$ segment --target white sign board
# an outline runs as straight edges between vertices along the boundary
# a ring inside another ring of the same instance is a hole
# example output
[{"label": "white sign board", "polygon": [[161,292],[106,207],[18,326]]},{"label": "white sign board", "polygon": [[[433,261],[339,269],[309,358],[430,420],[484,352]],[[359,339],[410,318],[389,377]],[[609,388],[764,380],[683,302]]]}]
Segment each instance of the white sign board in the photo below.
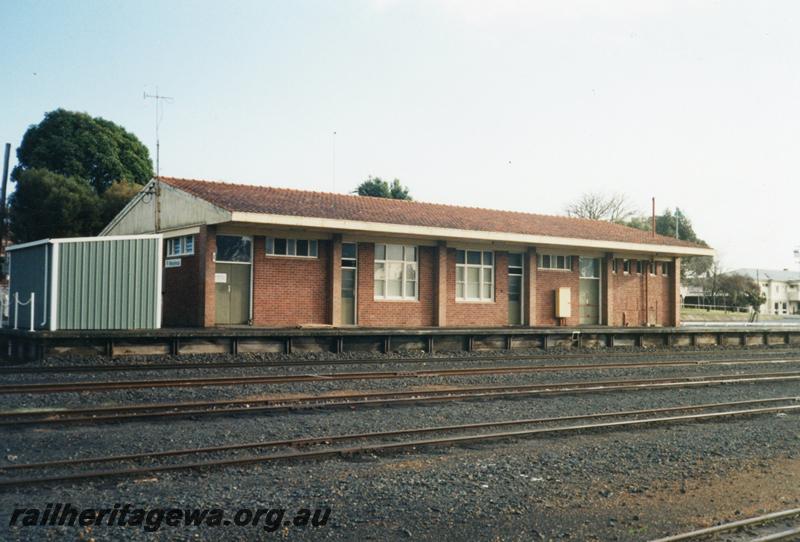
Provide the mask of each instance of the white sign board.
[{"label": "white sign board", "polygon": [[174,258],[172,259],[166,259],[165,262],[165,268],[174,268],[181,267],[181,261],[183,261],[179,258]]},{"label": "white sign board", "polygon": [[215,283],[227,283],[227,273],[215,273]]}]

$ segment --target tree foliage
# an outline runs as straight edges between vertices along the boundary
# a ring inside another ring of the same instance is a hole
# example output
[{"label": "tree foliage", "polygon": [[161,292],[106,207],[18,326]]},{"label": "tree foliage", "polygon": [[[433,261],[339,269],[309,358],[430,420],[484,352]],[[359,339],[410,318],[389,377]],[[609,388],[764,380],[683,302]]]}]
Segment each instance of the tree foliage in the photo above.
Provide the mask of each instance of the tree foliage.
[{"label": "tree foliage", "polygon": [[115,182],[105,191],[101,197],[101,205],[100,214],[103,225],[108,224],[143,187],[143,185],[125,182]]},{"label": "tree foliage", "polygon": [[368,196],[404,200],[412,200],[408,187],[402,185],[398,179],[394,179],[391,184],[383,180],[379,177],[374,177],[370,176],[358,186],[354,192],[361,196]]},{"label": "tree foliage", "polygon": [[[656,216],[656,233],[662,235],[689,241],[705,246],[708,244],[696,234],[690,219],[683,212],[676,208],[674,212],[670,209],[666,209],[662,214]],[[683,278],[695,278],[703,276],[712,270],[713,258],[709,256],[690,256],[682,259],[681,274]],[[632,216],[625,224],[632,227],[646,231],[652,231],[652,218],[644,215]]]},{"label": "tree foliage", "polygon": [[766,297],[762,294],[759,286],[755,280],[747,276],[739,274],[723,274],[719,280],[719,292],[725,296],[726,305],[741,308],[747,307],[752,308],[755,312],[759,312],[761,305],[766,301]]},{"label": "tree foliage", "polygon": [[9,200],[9,219],[12,235],[16,242],[25,242],[39,238],[94,235],[119,212],[153,175],[153,169],[147,148],[132,134],[110,121],[85,114],[58,109],[45,114],[43,121],[27,130],[17,151],[18,163],[12,173],[12,181],[16,183],[16,188]]},{"label": "tree foliage", "polygon": [[16,190],[10,197],[10,226],[18,243],[56,236],[65,237],[93,235],[101,225],[100,214],[100,198],[85,181],[77,177],[68,177],[43,169],[35,168],[22,170],[18,173]]},{"label": "tree foliage", "polygon": [[69,177],[76,177],[87,181],[100,195],[115,182],[124,181],[144,185],[153,175],[153,169],[148,150],[137,137],[115,123],[83,113],[58,109],[45,114],[45,118],[37,125],[32,126],[27,130],[17,151],[18,169],[41,168]]},{"label": "tree foliage", "polygon": [[597,220],[603,220],[618,223],[622,223],[633,216],[635,212],[625,196],[621,194],[614,194],[608,195],[600,193],[593,193],[589,192],[582,195],[575,201],[567,205],[565,209],[566,214],[571,217],[583,218]]}]

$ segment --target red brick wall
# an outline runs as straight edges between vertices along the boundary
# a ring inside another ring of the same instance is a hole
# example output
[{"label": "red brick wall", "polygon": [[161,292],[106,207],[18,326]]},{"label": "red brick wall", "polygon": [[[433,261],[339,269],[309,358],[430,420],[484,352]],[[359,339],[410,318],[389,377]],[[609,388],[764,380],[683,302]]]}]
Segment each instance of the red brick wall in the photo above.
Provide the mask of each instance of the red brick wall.
[{"label": "red brick wall", "polygon": [[[253,285],[254,326],[275,327],[330,323],[331,306],[330,291],[330,241],[319,241],[319,258],[312,259],[265,256],[264,237],[256,236],[254,240]],[[182,258],[182,267],[163,270],[163,325],[168,327],[214,325],[214,265],[211,258],[215,247],[214,231],[212,227],[195,236],[196,254]],[[358,243],[358,325],[365,327],[419,327],[435,325],[435,281],[436,247],[419,247],[419,301],[375,301],[373,288],[374,264],[374,243]],[[645,326],[649,310],[652,323],[659,325],[672,325],[674,269],[670,269],[670,276],[663,276],[659,265],[654,276],[647,273],[636,275],[634,263],[630,275],[622,274],[622,260],[618,260],[618,272],[607,276],[612,305],[610,326]],[[507,252],[495,251],[495,301],[488,303],[464,303],[455,301],[455,248],[448,248],[447,255],[446,323],[448,327],[496,327],[508,325],[507,290]],[[568,326],[577,326],[579,322],[578,300],[580,286],[577,257],[573,257],[573,269],[569,271],[537,269],[535,283],[535,326],[557,326],[554,315],[555,289],[566,285],[572,289],[572,317],[567,320]]]},{"label": "red brick wall", "polygon": [[456,302],[456,263],[455,259],[456,249],[449,248],[447,262],[447,327],[475,326],[488,327],[508,326],[508,299],[507,288],[508,280],[507,253],[495,251],[495,298],[493,302]]},{"label": "red brick wall", "polygon": [[418,279],[419,299],[414,301],[379,301],[374,299],[374,243],[358,243],[358,252],[357,325],[364,327],[413,327],[432,326],[434,322],[434,262],[436,247],[419,246]]},{"label": "red brick wall", "polygon": [[[167,327],[196,326],[203,326],[200,303],[202,298],[201,256],[196,255],[180,257],[181,267],[163,269],[162,284],[163,297],[162,302],[162,325]],[[167,259],[167,243],[165,238],[164,247],[164,258]]]},{"label": "red brick wall", "polygon": [[[209,228],[201,226],[201,231],[195,235],[195,255],[181,257],[181,266],[176,268],[164,268],[162,278],[162,325],[166,327],[201,327],[208,324],[205,320],[205,311],[208,305],[205,284],[205,267],[206,251],[214,251],[213,229],[210,239],[208,234]],[[163,249],[163,258],[167,259],[167,240],[165,239]],[[213,296],[210,304],[213,311]]]},{"label": "red brick wall", "polygon": [[672,285],[673,277],[662,275],[660,265],[656,265],[656,275],[650,275],[647,266],[641,275],[636,273],[636,266],[635,261],[631,261],[631,274],[623,274],[623,260],[618,260],[616,273],[609,275],[609,289],[613,298],[613,306],[610,325],[615,326],[642,326],[648,324],[648,310],[650,314],[651,324],[662,326],[672,325]]},{"label": "red brick wall", "polygon": [[571,317],[565,320],[567,326],[578,326],[580,321],[579,308],[579,291],[580,283],[578,265],[579,260],[577,256],[572,256],[572,270],[554,270],[537,268],[536,275],[536,311],[535,326],[555,326],[559,324],[555,316],[555,300],[556,290],[560,287],[571,287]]},{"label": "red brick wall", "polygon": [[328,270],[330,249],[330,241],[318,241],[318,258],[304,258],[273,256],[267,256],[265,252],[265,237],[255,235],[253,254],[253,326],[295,326],[305,324],[329,324]]}]

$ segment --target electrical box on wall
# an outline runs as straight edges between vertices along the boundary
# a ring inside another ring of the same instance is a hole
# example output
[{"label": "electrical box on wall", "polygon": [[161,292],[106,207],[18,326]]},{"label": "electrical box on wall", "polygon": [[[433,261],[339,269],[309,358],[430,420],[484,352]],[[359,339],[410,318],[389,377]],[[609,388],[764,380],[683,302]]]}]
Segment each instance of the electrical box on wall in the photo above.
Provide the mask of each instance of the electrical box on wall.
[{"label": "electrical box on wall", "polygon": [[571,287],[558,287],[555,292],[556,299],[555,302],[555,318],[567,318],[571,317]]}]

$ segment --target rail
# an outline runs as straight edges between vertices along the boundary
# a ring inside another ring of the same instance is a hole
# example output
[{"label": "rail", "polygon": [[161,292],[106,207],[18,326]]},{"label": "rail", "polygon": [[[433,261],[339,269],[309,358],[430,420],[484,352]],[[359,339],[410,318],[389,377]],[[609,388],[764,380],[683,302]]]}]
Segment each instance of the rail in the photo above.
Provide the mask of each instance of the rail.
[{"label": "rail", "polygon": [[[604,429],[634,429],[658,425],[709,421],[778,413],[794,413],[800,409],[791,397],[787,404],[720,411],[706,411],[723,406],[733,406],[738,403],[691,405],[646,410],[576,415],[551,418],[508,420],[451,426],[411,428],[372,433],[332,435],[183,450],[154,451],[146,454],[139,454],[73,459],[23,465],[1,465],[0,471],[28,469],[43,470],[58,467],[147,459],[256,448],[279,448],[290,447],[289,451],[207,461],[200,461],[89,471],[70,471],[29,478],[7,477],[0,479],[0,488],[6,488],[58,482],[84,482],[92,479],[125,477],[164,472],[251,465],[290,460],[317,460],[363,453],[393,452],[434,447],[448,447],[475,443],[574,433]],[[603,419],[616,416],[622,419],[590,423],[561,425],[486,432],[481,431],[495,427],[511,427],[556,423],[568,421]],[[335,442],[367,440],[362,444],[341,447],[328,445]],[[319,444],[320,449],[296,451],[290,449]],[[468,433],[451,436],[435,436],[437,434],[468,430]],[[386,442],[385,438],[406,435],[403,440]],[[674,415],[678,411],[696,411],[692,414]],[[769,403],[784,399],[766,399],[758,402]],[[378,439],[370,444],[369,439]]]}]

